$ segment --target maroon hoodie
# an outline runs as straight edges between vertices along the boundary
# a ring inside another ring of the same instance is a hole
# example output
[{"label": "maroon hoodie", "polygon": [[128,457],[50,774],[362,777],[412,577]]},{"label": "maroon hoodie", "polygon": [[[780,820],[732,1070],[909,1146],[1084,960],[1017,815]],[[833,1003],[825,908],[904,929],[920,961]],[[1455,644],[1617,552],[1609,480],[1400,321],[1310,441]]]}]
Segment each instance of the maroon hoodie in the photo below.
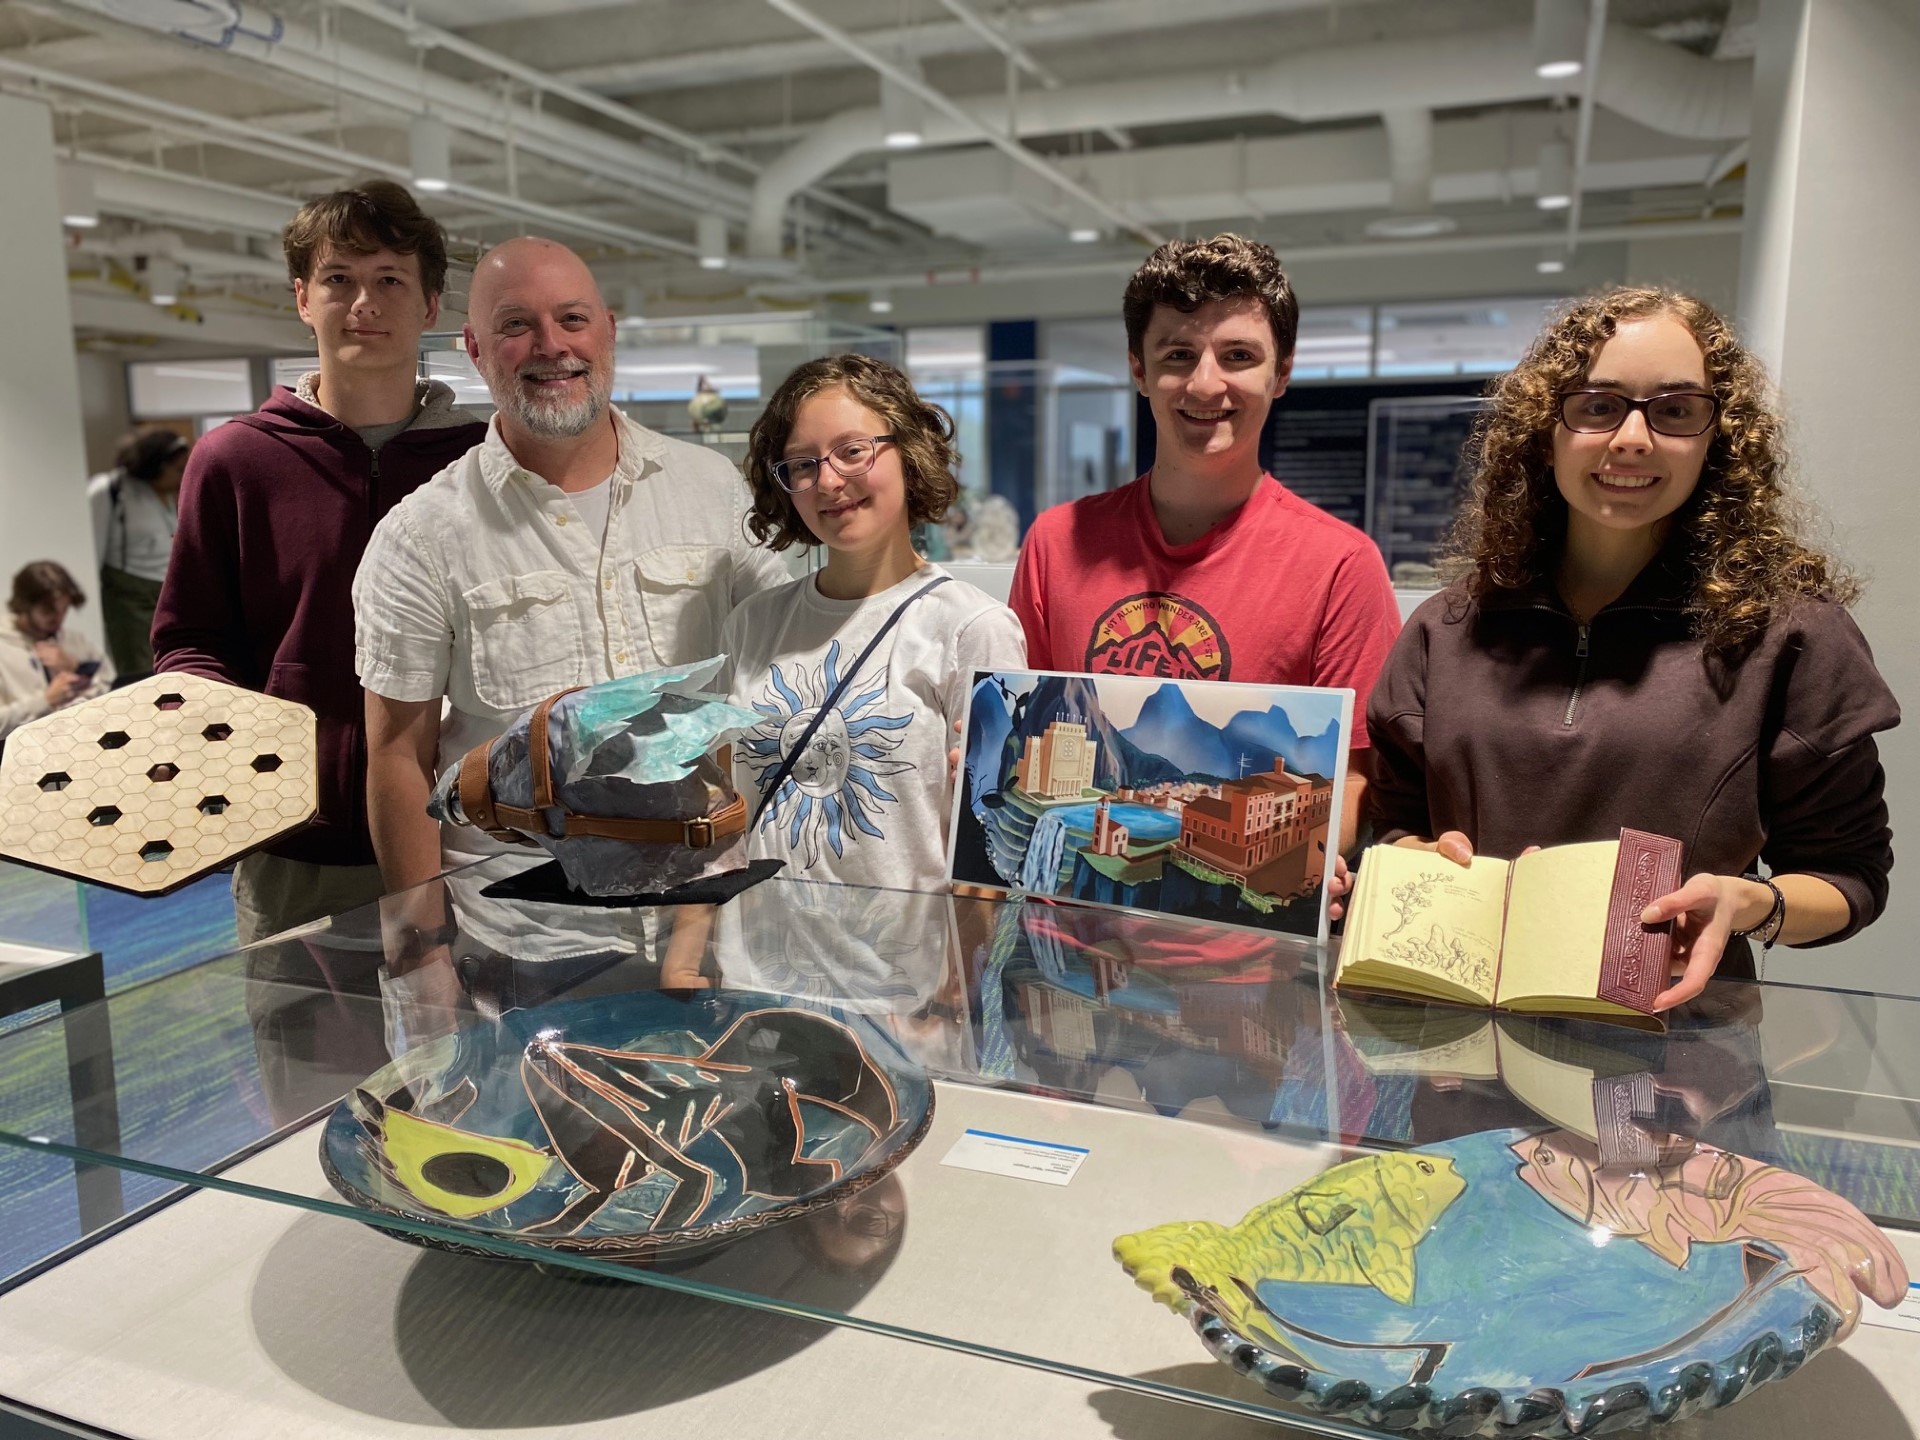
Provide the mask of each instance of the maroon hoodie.
[{"label": "maroon hoodie", "polygon": [[152,631],[157,670],[192,672],[310,706],[318,716],[319,812],[317,824],[270,849],[276,856],[324,864],[351,865],[374,863],[365,805],[366,742],[362,694],[355,670],[351,584],[372,530],[393,506],[484,438],[485,425],[453,407],[451,390],[438,382],[420,382],[421,407],[412,424],[374,454],[354,430],[282,387],[257,411],[216,428],[193,448],[179,497],[178,526]]}]

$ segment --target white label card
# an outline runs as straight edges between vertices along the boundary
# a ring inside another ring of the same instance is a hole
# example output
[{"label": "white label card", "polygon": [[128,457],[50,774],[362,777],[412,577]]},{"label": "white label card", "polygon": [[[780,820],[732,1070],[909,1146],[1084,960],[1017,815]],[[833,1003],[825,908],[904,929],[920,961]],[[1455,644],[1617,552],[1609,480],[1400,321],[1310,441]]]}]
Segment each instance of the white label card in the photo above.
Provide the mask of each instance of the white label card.
[{"label": "white label card", "polygon": [[1089,1153],[1086,1148],[1011,1136],[970,1127],[948,1152],[940,1163],[950,1166],[1062,1186],[1070,1182]]},{"label": "white label card", "polygon": [[1920,1282],[1913,1282],[1909,1287],[1907,1295],[1895,1309],[1888,1311],[1869,1304],[1862,1307],[1862,1323],[1920,1333]]}]

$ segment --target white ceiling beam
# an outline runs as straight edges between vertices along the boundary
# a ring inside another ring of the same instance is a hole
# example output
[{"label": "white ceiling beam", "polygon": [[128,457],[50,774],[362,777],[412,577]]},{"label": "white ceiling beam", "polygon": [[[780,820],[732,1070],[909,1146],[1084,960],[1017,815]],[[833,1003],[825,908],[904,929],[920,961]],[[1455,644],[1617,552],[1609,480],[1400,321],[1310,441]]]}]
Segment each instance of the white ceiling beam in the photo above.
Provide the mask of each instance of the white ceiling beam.
[{"label": "white ceiling beam", "polygon": [[196,311],[200,318],[190,320],[138,297],[77,287],[70,294],[74,328],[186,341],[243,350],[312,353],[312,336],[297,320],[248,315],[190,304],[184,308]]}]

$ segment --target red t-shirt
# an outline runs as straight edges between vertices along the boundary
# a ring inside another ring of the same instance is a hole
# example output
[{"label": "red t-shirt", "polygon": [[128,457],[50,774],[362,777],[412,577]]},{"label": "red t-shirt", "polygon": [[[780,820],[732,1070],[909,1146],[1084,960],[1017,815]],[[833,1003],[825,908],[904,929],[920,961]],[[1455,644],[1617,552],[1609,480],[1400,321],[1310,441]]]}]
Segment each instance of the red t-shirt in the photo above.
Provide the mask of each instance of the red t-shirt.
[{"label": "red t-shirt", "polygon": [[1111,672],[1354,689],[1354,748],[1366,746],[1365,702],[1400,628],[1396,601],[1378,549],[1362,532],[1315,508],[1266,475],[1242,510],[1225,526],[1185,546],[1168,545],[1152,508],[1146,476],[1121,488],[1053,508],[1037,518],[1024,543],[1012,584],[1011,605],[1024,626],[1031,668],[1071,672]]}]

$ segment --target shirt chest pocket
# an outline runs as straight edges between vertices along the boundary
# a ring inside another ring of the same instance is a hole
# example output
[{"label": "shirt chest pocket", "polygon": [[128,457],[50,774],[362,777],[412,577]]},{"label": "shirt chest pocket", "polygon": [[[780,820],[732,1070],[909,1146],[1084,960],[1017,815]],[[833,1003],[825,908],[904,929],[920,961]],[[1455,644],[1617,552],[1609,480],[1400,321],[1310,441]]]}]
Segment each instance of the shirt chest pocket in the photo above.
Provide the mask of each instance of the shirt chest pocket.
[{"label": "shirt chest pocket", "polygon": [[512,576],[473,587],[462,595],[470,618],[471,670],[474,692],[486,706],[505,711],[523,710],[556,691],[581,682],[585,675],[583,642],[566,575],[549,571]]},{"label": "shirt chest pocket", "polygon": [[659,665],[677,665],[708,657],[716,653],[721,626],[727,611],[727,556],[721,548],[703,545],[668,545],[640,553],[634,564],[641,607]]}]

